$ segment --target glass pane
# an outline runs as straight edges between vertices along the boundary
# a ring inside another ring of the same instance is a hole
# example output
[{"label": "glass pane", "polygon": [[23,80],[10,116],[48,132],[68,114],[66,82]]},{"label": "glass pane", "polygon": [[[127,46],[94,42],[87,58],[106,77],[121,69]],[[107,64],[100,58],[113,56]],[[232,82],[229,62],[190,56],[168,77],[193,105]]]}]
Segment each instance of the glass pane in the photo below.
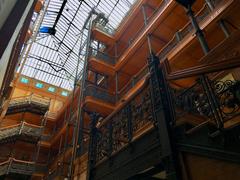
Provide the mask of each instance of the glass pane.
[{"label": "glass pane", "polygon": [[20,81],[21,82],[27,84],[29,81],[30,80],[24,77],[22,77]]},{"label": "glass pane", "polygon": [[35,86],[38,88],[43,88],[43,84],[38,82],[38,84],[37,82]]},{"label": "glass pane", "polygon": [[55,92],[55,88],[50,86],[48,89],[49,92]]},{"label": "glass pane", "polygon": [[68,96],[68,92],[66,91],[62,91],[61,95],[64,96]]}]

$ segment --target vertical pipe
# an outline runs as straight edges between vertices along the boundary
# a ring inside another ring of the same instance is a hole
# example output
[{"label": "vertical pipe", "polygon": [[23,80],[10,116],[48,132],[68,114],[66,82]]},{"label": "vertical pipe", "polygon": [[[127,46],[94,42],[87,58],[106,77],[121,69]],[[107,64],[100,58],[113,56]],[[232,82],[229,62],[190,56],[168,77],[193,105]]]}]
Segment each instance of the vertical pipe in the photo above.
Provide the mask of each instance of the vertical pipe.
[{"label": "vertical pipe", "polygon": [[[146,6],[142,5],[142,11],[144,22],[144,26],[146,27],[148,23],[147,21],[147,17],[145,9],[145,7]],[[150,53],[151,54],[152,53],[152,49],[150,36],[148,33],[147,38],[147,40]]]},{"label": "vertical pipe", "polygon": [[181,35],[181,34],[178,30],[175,34],[177,41],[180,42],[182,38]]},{"label": "vertical pipe", "polygon": [[116,103],[118,100],[118,77],[119,73],[120,72],[116,71],[115,76],[115,89],[116,99]]},{"label": "vertical pipe", "polygon": [[147,21],[147,16],[145,10],[145,6],[143,4],[141,8],[142,8],[143,19],[144,21],[144,26],[146,27],[148,22]]},{"label": "vertical pipe", "polygon": [[[87,22],[89,23],[88,28],[88,33],[86,47],[86,52],[83,70],[83,72],[81,84],[81,89],[80,94],[78,100],[78,104],[77,121],[75,129],[74,127],[73,138],[73,151],[72,155],[69,169],[70,179],[71,179],[73,172],[73,162],[77,155],[81,153],[83,150],[83,145],[84,123],[84,113],[83,108],[81,103],[84,97],[85,85],[86,82],[85,81],[87,77],[87,69],[89,54],[90,47],[91,41],[91,33],[93,18],[92,16],[94,12],[91,12],[91,14],[89,14],[89,18],[87,20],[84,24],[83,29],[87,28],[86,27]],[[79,145],[80,149],[76,150]]]},{"label": "vertical pipe", "polygon": [[199,41],[205,55],[210,51],[208,50],[210,50],[206,40],[203,33],[198,24],[195,17],[193,12],[191,6],[188,6],[187,11],[187,15],[188,15],[190,20],[193,27],[196,31],[196,35]]}]

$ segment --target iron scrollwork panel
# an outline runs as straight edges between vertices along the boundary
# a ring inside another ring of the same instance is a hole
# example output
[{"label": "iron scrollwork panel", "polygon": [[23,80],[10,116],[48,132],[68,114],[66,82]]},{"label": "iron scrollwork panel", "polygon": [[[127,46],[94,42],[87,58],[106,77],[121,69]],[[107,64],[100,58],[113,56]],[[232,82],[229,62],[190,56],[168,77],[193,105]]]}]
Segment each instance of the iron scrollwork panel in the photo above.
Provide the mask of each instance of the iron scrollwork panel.
[{"label": "iron scrollwork panel", "polygon": [[152,111],[152,107],[149,87],[147,87],[147,88],[143,90],[143,92],[132,101],[132,118],[133,134],[135,134],[138,132],[146,125],[153,122]]},{"label": "iron scrollwork panel", "polygon": [[103,160],[106,156],[107,157],[109,149],[109,140],[110,132],[108,127],[107,129],[104,125],[103,127],[100,127],[102,128],[98,130],[97,135],[97,139],[96,143],[97,141],[96,148],[96,162]]},{"label": "iron scrollwork panel", "polygon": [[191,87],[187,89],[181,90],[172,90],[173,97],[175,107],[175,111],[177,118],[179,118],[183,116],[188,113],[189,113],[202,116],[203,117],[207,118],[212,116],[210,106],[210,104],[206,94],[202,86],[201,85],[200,81],[199,81]]},{"label": "iron scrollwork panel", "polygon": [[127,109],[125,106],[120,112],[116,114],[112,120],[112,128],[113,126],[112,135],[112,141],[113,139],[112,148],[113,152],[117,152],[119,150],[128,143],[128,122]]},{"label": "iron scrollwork panel", "polygon": [[218,101],[223,118],[226,122],[226,120],[234,117],[240,113],[240,81],[237,81],[227,80],[225,81],[213,81],[213,85],[214,91],[218,100]]}]

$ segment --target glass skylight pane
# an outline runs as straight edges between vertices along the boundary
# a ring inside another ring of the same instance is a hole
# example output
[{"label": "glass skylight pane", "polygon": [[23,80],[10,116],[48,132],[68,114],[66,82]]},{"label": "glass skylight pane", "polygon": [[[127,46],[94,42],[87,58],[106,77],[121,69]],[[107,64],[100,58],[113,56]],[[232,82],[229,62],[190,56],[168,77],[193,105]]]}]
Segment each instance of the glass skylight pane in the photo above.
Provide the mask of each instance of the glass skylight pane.
[{"label": "glass skylight pane", "polygon": [[23,76],[20,80],[20,82],[21,82],[25,84],[29,83],[29,79],[28,79],[24,77]]},{"label": "glass skylight pane", "polygon": [[[129,10],[129,9],[136,0],[100,0],[102,1],[95,0],[91,1],[77,0],[68,0],[57,22],[56,19],[60,11],[63,1],[61,0],[47,0],[43,6],[48,7],[44,16],[43,21],[40,27],[47,27],[52,28],[56,21],[55,28],[56,32],[55,34],[41,33],[39,32],[36,37],[37,41],[33,43],[32,47],[24,65],[22,73],[27,76],[70,90],[73,88],[79,54],[81,54],[81,59],[80,59],[78,72],[81,72],[84,62],[86,51],[87,30],[82,31],[84,23],[88,17],[90,11],[93,9],[100,13],[104,13],[109,20],[107,27],[116,28]],[[36,19],[35,15],[32,20]],[[81,38],[83,42],[80,42]],[[49,5],[47,6],[48,1]]]},{"label": "glass skylight pane", "polygon": [[55,88],[51,86],[48,88],[49,93],[50,92],[55,92]]},{"label": "glass skylight pane", "polygon": [[61,95],[66,97],[67,95],[68,97],[68,92],[67,91],[63,91],[62,90]]},{"label": "glass skylight pane", "polygon": [[43,88],[44,84],[43,86],[43,83],[41,83],[37,82],[35,85],[35,87],[39,88]]}]

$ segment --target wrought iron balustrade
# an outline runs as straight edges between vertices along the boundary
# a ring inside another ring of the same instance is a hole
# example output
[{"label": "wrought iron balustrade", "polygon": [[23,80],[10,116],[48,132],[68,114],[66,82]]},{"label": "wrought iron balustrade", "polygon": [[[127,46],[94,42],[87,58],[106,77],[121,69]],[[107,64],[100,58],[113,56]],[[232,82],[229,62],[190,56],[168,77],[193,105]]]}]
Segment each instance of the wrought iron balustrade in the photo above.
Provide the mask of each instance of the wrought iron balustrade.
[{"label": "wrought iron balustrade", "polygon": [[113,65],[115,64],[115,60],[116,58],[107,54],[106,53],[91,47],[90,48],[89,50],[90,58],[91,56],[96,58],[97,60],[105,62],[109,64]]},{"label": "wrought iron balustrade", "polygon": [[225,121],[234,117],[240,114],[240,81],[232,80],[227,80],[225,81],[213,81],[213,83],[212,85],[214,89],[214,91],[218,100],[219,105],[222,113],[223,119]]},{"label": "wrought iron balustrade", "polygon": [[207,78],[209,85],[207,88],[204,83],[201,79],[197,81],[197,83],[187,89],[179,90],[172,90],[173,97],[175,106],[175,110],[177,119],[182,118],[191,118],[186,115],[197,115],[202,119],[200,123],[204,124],[207,123],[211,123],[215,125],[219,129],[224,128],[224,123],[234,118],[240,114],[240,80],[224,80],[226,81],[218,80],[211,80]]},{"label": "wrought iron balustrade", "polygon": [[32,95],[28,96],[18,97],[12,99],[9,104],[9,107],[21,104],[26,104],[26,103],[30,104],[33,103],[41,106],[45,106],[48,107],[50,102],[50,101],[41,97],[35,96],[36,95]]},{"label": "wrought iron balustrade", "polygon": [[88,96],[90,96],[103,101],[106,102],[113,104],[115,103],[115,96],[116,95],[112,94],[105,89],[102,88],[92,84],[88,83],[86,86],[85,91],[85,97]]},{"label": "wrought iron balustrade", "polygon": [[35,113],[45,114],[48,109],[50,104],[50,100],[39,97],[35,95],[32,95],[28,96],[18,97],[11,99],[11,100],[8,107],[7,114],[15,113],[23,110],[26,111],[26,109],[27,109]]},{"label": "wrought iron balustrade", "polygon": [[29,139],[29,137],[32,137],[36,138],[36,141],[39,137],[40,138],[43,128],[43,126],[38,126],[24,122],[21,122],[21,123],[14,125],[2,128],[0,128],[0,141],[3,141],[8,138],[15,137],[24,136],[28,137],[28,138],[25,139]]},{"label": "wrought iron balustrade", "polygon": [[127,102],[125,104],[122,108],[112,114],[101,123],[98,127],[97,131],[96,158],[96,162],[99,162],[104,159],[116,153],[132,141],[146,129],[153,125],[152,108],[151,104],[151,100],[149,86],[147,85],[137,94],[133,98]]},{"label": "wrought iron balustrade", "polygon": [[1,163],[0,164],[0,175],[3,175],[11,173],[22,174],[28,175],[32,175],[34,172],[43,173],[46,171],[46,165],[40,164],[38,164],[34,162],[30,161],[26,161],[18,160],[14,158],[10,157],[9,159]]}]

